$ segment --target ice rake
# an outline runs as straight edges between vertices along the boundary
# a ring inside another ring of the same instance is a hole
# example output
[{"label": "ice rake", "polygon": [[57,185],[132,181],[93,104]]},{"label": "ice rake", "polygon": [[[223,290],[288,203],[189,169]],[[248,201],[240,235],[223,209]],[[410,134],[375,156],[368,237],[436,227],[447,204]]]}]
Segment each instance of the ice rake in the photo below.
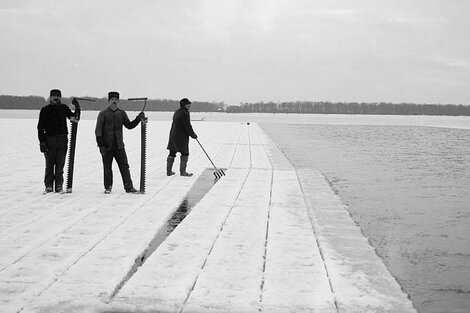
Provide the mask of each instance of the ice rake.
[{"label": "ice rake", "polygon": [[[72,193],[73,177],[74,168],[74,164],[76,145],[76,141],[78,129],[78,122],[71,122],[70,141],[70,145],[68,161],[67,172],[66,189],[65,189],[67,193]],[[80,118],[81,110],[80,105],[76,105],[75,111],[76,119],[79,120]],[[97,100],[86,98],[79,98],[75,97],[76,100],[90,101],[93,102]]]},{"label": "ice rake", "polygon": [[225,174],[223,170],[222,169],[218,169],[213,162],[209,156],[206,151],[201,144],[197,138],[196,140],[203,151],[209,160],[212,164],[215,170],[215,172],[213,173],[216,178],[216,179],[220,179],[223,176],[225,176]]},{"label": "ice rake", "polygon": [[[141,122],[141,160],[140,183],[140,193],[144,194],[145,193],[146,183],[146,146],[147,130],[147,126],[148,118],[144,117]],[[140,98],[129,98],[126,100],[133,101],[144,101],[144,105],[141,112],[144,112],[148,98],[147,97],[144,97]]]}]

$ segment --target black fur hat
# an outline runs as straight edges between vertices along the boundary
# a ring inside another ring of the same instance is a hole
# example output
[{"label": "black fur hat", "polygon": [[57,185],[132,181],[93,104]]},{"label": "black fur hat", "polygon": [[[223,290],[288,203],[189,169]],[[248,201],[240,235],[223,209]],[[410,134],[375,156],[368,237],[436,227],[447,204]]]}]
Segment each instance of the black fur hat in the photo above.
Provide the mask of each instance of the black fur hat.
[{"label": "black fur hat", "polygon": [[112,98],[118,98],[119,100],[119,93],[115,91],[112,91],[108,93],[108,100],[110,100]]},{"label": "black fur hat", "polygon": [[190,99],[184,98],[180,100],[180,107],[182,107],[188,104],[190,104],[192,103],[188,100]]},{"label": "black fur hat", "polygon": [[51,98],[53,96],[61,97],[61,91],[58,89],[54,89],[50,90],[50,94]]}]

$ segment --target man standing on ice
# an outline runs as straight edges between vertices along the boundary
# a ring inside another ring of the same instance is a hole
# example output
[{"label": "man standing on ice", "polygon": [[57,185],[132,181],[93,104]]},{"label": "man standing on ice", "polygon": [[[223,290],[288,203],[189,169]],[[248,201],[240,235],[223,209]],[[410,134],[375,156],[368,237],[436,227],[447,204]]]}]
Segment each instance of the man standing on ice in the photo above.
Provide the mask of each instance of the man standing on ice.
[{"label": "man standing on ice", "polygon": [[169,155],[167,158],[167,177],[176,174],[172,170],[173,163],[177,152],[180,152],[181,156],[180,163],[180,175],[189,177],[194,174],[186,172],[186,170],[189,154],[189,137],[196,139],[198,138],[193,129],[190,122],[190,115],[189,111],[191,103],[187,98],[180,99],[180,108],[174,114],[167,147],[169,151]]},{"label": "man standing on ice", "polygon": [[118,108],[119,100],[119,93],[113,91],[108,93],[108,100],[109,106],[99,113],[97,120],[95,131],[96,139],[102,157],[104,172],[104,186],[106,195],[111,193],[113,182],[112,162],[114,157],[117,163],[122,177],[124,188],[127,193],[134,193],[138,192],[133,186],[133,184],[130,173],[128,161],[123,140],[123,125],[129,129],[135,128],[141,121],[145,114],[142,111],[131,123],[126,112]]},{"label": "man standing on ice", "polygon": [[37,126],[38,132],[38,137],[40,144],[40,151],[44,154],[46,161],[45,175],[44,178],[45,189],[44,193],[49,193],[54,191],[54,182],[55,184],[55,192],[63,192],[63,168],[65,164],[65,160],[67,151],[68,136],[68,130],[66,122],[67,117],[73,122],[78,122],[77,116],[80,110],[79,104],[77,99],[73,98],[72,103],[75,107],[74,114],[67,105],[61,103],[61,91],[57,89],[50,90],[49,104],[41,109]]}]

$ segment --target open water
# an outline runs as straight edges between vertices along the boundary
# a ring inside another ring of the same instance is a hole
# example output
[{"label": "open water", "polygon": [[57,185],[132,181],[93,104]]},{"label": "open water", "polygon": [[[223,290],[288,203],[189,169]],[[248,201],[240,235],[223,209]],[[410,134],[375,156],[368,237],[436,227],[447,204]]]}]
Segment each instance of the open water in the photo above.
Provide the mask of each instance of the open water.
[{"label": "open water", "polygon": [[417,126],[325,125],[276,124],[266,123],[261,125],[298,170],[305,168],[317,168],[325,175],[349,210],[389,269],[412,300],[419,312],[470,312],[470,130]]}]

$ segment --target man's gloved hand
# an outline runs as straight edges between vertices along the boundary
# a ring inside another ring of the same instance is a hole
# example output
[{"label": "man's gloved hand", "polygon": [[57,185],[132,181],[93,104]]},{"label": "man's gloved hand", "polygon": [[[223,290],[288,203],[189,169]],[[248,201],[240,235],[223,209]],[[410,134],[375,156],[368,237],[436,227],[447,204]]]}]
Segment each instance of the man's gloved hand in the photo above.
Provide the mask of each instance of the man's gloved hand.
[{"label": "man's gloved hand", "polygon": [[193,139],[197,139],[198,137],[195,133],[194,136],[192,136]]},{"label": "man's gloved hand", "polygon": [[104,156],[105,156],[106,152],[106,147],[104,146],[100,146],[99,149],[101,155]]},{"label": "man's gloved hand", "polygon": [[137,117],[137,119],[141,120],[142,122],[145,118],[145,116],[144,112],[140,112]]},{"label": "man's gloved hand", "polygon": [[100,147],[105,146],[104,140],[102,136],[98,136],[96,137],[97,145]]},{"label": "man's gloved hand", "polygon": [[47,153],[48,151],[47,145],[46,142],[40,142],[40,151],[43,153]]},{"label": "man's gloved hand", "polygon": [[75,97],[72,99],[72,103],[75,107],[75,117],[71,117],[70,119],[71,121],[76,123],[79,122],[80,118],[81,111],[80,106],[78,101]]}]

